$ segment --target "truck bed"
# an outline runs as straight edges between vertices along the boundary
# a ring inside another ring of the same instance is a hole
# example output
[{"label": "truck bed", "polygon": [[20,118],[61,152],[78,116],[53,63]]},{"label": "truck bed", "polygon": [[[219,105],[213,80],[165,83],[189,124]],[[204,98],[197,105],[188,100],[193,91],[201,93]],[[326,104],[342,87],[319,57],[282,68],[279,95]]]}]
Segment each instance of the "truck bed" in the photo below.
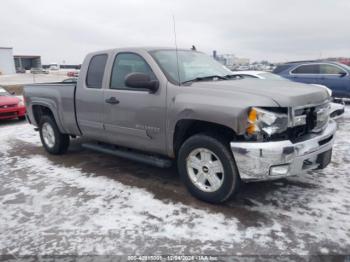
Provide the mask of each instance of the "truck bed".
[{"label": "truck bed", "polygon": [[68,83],[61,82],[57,83],[29,84],[24,87],[24,96],[26,104],[27,110],[27,115],[29,118],[30,122],[37,126],[40,123],[36,123],[35,118],[33,112],[33,107],[42,105],[48,107],[52,112],[54,116],[58,126],[62,133],[74,135],[79,135],[80,133],[76,118],[75,103],[76,83]]}]

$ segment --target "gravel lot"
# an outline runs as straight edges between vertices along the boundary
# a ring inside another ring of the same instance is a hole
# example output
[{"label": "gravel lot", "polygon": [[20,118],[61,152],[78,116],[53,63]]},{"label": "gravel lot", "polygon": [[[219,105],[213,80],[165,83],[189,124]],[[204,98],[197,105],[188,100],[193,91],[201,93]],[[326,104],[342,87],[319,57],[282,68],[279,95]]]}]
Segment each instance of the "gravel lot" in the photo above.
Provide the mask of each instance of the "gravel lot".
[{"label": "gravel lot", "polygon": [[49,74],[32,74],[28,72],[23,74],[22,74],[0,75],[0,85],[19,85],[37,83],[58,82],[68,78],[67,73],[69,71],[73,71],[75,70],[71,70],[61,69],[63,70],[55,71],[49,71]]},{"label": "gravel lot", "polygon": [[246,184],[237,198],[223,205],[210,205],[199,201],[190,196],[180,181],[175,169],[159,169],[82,149],[79,139],[74,140],[68,153],[63,156],[49,156],[41,146],[38,134],[26,122],[8,121],[0,123],[0,253],[14,256],[38,254],[44,255],[97,254],[113,255],[132,254],[167,254],[258,255],[296,254],[300,255],[323,254],[348,254],[350,249],[350,114],[338,120],[339,125],[332,163],[324,170],[272,182]]}]

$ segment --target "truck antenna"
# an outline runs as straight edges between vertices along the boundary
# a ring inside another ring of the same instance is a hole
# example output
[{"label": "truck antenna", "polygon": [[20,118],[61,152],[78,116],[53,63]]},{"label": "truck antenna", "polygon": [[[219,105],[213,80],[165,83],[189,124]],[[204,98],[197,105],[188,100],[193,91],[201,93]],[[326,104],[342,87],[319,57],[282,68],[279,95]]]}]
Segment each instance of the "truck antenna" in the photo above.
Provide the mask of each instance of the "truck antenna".
[{"label": "truck antenna", "polygon": [[173,19],[173,27],[174,35],[174,39],[176,54],[177,71],[179,83],[179,85],[181,85],[180,74],[179,70],[179,66],[178,49],[177,43],[176,30],[176,26],[174,13],[172,17]]}]

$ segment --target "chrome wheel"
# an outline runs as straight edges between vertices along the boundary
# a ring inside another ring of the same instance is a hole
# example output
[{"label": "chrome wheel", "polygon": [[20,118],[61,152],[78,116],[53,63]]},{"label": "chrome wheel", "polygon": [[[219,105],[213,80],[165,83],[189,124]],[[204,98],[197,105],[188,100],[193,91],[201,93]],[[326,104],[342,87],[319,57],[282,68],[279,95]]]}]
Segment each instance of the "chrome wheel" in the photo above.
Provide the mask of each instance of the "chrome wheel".
[{"label": "chrome wheel", "polygon": [[224,169],[222,163],[218,157],[211,151],[207,149],[203,148],[197,148],[190,153],[187,158],[186,162],[187,172],[193,184],[199,189],[206,192],[214,192],[218,190],[222,185],[224,178]]},{"label": "chrome wheel", "polygon": [[53,148],[55,144],[55,135],[54,131],[52,127],[49,123],[45,122],[42,127],[42,136],[45,143],[49,148]]}]

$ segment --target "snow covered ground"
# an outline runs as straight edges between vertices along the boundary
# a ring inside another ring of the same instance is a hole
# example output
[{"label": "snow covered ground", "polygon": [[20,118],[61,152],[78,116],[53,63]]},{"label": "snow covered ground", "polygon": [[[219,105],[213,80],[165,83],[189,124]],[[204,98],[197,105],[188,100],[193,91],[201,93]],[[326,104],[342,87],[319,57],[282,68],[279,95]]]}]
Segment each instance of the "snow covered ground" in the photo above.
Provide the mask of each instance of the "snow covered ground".
[{"label": "snow covered ground", "polygon": [[43,255],[94,254],[116,255],[129,254],[179,254],[258,255],[296,254],[300,255],[321,254],[348,254],[350,249],[350,113],[337,120],[339,124],[332,162],[325,170],[312,172],[305,175],[272,182],[246,184],[237,198],[223,205],[210,205],[192,198],[181,184],[174,169],[159,169],[81,149],[78,141],[74,142],[68,154],[63,156],[48,156],[41,146],[38,135],[29,124],[10,121],[0,125],[0,254],[25,255],[39,254]]}]

